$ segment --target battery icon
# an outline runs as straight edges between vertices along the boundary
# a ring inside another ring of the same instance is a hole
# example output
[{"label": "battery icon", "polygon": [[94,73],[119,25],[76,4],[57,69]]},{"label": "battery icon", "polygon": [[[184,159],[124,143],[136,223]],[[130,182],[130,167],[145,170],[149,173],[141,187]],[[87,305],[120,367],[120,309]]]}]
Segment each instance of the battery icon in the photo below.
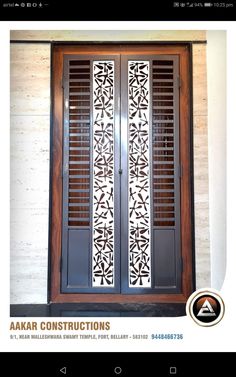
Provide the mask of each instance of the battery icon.
[{"label": "battery icon", "polygon": [[207,7],[212,7],[214,5],[211,3],[204,3],[204,6]]}]

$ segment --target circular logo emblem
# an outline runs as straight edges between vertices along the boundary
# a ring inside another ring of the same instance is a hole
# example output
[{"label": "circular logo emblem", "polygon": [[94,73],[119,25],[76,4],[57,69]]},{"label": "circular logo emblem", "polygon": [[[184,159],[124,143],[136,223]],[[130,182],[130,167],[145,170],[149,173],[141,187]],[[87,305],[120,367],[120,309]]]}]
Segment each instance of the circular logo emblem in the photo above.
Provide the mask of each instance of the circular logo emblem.
[{"label": "circular logo emblem", "polygon": [[203,291],[202,290],[193,293],[189,298],[186,305],[186,311],[189,316],[199,325],[204,326],[211,326],[215,325],[223,318],[225,309],[223,301],[219,294],[212,291],[207,290]]}]

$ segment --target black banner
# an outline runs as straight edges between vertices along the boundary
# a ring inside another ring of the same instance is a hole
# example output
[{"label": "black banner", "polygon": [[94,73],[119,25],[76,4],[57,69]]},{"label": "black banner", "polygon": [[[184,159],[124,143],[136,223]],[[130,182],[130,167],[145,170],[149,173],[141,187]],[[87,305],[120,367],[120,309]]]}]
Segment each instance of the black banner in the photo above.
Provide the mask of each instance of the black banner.
[{"label": "black banner", "polygon": [[188,377],[195,375],[196,372],[203,376],[213,376],[217,374],[221,376],[230,376],[234,374],[235,370],[234,359],[235,361],[235,353],[150,353],[75,353],[67,352],[57,353],[26,353],[21,352],[17,353],[0,353],[2,370],[6,370],[9,375],[17,376],[22,374],[26,377],[31,377],[35,374],[39,376],[61,377],[84,376],[97,376],[110,377],[119,375],[132,377],[137,376]]},{"label": "black banner", "polygon": [[10,1],[1,0],[0,21],[81,21],[174,21],[232,21],[236,20],[236,0],[226,0],[222,2],[200,1],[201,2],[187,1],[172,1],[168,0],[145,3],[139,3],[133,2],[122,4],[122,2],[116,2],[112,3],[106,2],[104,4],[100,2],[80,2],[72,0],[61,1],[51,0]]}]

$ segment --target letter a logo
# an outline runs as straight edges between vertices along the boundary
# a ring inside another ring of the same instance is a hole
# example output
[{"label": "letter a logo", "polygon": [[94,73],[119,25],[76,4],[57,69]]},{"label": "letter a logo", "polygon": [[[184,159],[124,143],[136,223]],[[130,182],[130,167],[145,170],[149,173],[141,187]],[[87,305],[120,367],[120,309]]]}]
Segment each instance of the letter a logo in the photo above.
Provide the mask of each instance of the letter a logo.
[{"label": "letter a logo", "polygon": [[215,325],[223,318],[225,309],[223,300],[217,292],[212,290],[200,290],[195,292],[190,296],[186,305],[186,309],[187,313],[198,325],[205,326],[211,326]]},{"label": "letter a logo", "polygon": [[197,317],[208,316],[216,316],[216,314],[213,309],[211,305],[207,299],[206,299],[199,311],[197,315]]}]

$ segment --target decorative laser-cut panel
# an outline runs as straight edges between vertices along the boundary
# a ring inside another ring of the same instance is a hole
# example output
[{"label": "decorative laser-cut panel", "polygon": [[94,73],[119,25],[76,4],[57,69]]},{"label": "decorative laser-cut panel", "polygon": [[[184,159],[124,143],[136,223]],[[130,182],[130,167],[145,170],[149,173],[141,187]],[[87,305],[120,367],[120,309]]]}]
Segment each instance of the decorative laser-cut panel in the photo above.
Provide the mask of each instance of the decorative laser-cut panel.
[{"label": "decorative laser-cut panel", "polygon": [[129,287],[151,287],[151,256],[150,233],[150,188],[149,165],[149,120],[150,102],[149,61],[128,61],[129,100],[128,102],[129,112],[129,167],[128,171],[129,183],[129,275]]},{"label": "decorative laser-cut panel", "polygon": [[92,248],[93,252],[93,287],[114,287],[114,205],[113,201],[114,185],[114,61],[94,61],[93,64],[93,244]]}]

